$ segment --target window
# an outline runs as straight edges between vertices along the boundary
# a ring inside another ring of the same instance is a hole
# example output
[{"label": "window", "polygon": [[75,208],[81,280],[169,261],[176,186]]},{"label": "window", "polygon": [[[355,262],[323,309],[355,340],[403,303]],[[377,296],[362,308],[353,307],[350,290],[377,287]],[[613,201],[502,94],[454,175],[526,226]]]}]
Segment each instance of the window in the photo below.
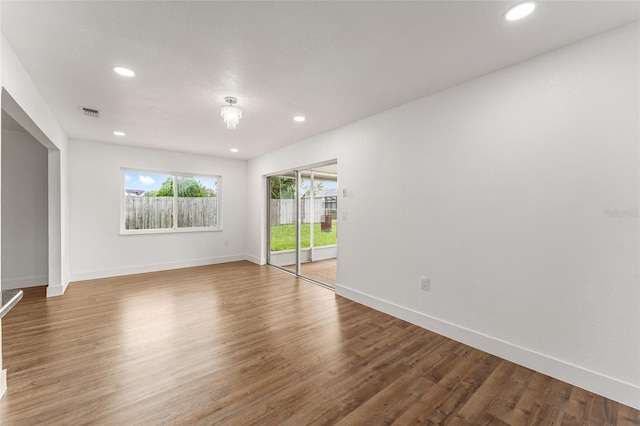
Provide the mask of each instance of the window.
[{"label": "window", "polygon": [[201,176],[185,174],[174,174],[123,169],[124,183],[121,223],[121,231],[126,234],[143,233],[174,232],[205,230],[220,230],[220,177],[214,176]]}]

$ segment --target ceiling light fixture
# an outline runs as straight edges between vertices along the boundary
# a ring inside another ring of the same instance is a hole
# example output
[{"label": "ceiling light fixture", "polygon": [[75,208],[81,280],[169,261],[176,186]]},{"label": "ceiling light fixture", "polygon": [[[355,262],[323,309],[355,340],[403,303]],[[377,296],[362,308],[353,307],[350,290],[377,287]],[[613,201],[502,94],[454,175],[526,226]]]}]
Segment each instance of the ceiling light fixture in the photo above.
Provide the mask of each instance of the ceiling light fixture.
[{"label": "ceiling light fixture", "polygon": [[242,117],[242,112],[240,108],[236,106],[237,100],[235,97],[225,97],[225,102],[229,103],[222,106],[221,110],[221,114],[227,126],[227,129],[236,129],[237,125]]},{"label": "ceiling light fixture", "polygon": [[118,136],[125,136],[125,133],[121,131],[115,131],[114,130],[113,135]]},{"label": "ceiling light fixture", "polygon": [[236,148],[232,148],[231,147],[230,152],[234,153],[238,153],[239,151],[240,150]]},{"label": "ceiling light fixture", "polygon": [[513,6],[506,11],[504,15],[504,19],[509,21],[513,21],[521,19],[527,16],[533,12],[536,7],[535,2],[531,1],[526,1],[517,4]]},{"label": "ceiling light fixture", "polygon": [[130,69],[123,67],[119,66],[115,66],[111,69],[113,69],[113,71],[120,75],[128,77],[132,77],[135,76],[135,72]]},{"label": "ceiling light fixture", "polygon": [[299,122],[303,122],[307,119],[303,116],[296,116],[292,119],[294,119],[294,121]]}]

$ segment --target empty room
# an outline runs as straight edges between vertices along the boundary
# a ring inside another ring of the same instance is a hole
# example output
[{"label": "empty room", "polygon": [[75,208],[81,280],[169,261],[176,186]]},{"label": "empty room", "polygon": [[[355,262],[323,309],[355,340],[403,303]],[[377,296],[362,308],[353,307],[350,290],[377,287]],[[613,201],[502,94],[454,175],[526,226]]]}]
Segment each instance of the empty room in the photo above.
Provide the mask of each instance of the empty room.
[{"label": "empty room", "polygon": [[1,180],[0,425],[348,425],[375,424],[528,425],[640,425],[640,1],[1,1]]}]

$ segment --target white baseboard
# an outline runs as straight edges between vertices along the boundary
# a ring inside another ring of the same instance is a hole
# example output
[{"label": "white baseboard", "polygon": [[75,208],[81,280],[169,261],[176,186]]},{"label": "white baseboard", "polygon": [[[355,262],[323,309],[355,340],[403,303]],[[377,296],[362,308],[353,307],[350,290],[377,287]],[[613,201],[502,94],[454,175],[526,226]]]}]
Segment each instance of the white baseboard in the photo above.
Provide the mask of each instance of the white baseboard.
[{"label": "white baseboard", "polygon": [[451,323],[378,298],[338,284],[335,289],[336,294],[374,309],[388,314],[499,357],[601,395],[634,408],[640,409],[640,387],[587,369],[510,343]]},{"label": "white baseboard", "polygon": [[136,266],[103,270],[80,272],[71,273],[71,277],[70,281],[79,281],[104,278],[127,275],[161,271],[166,270],[177,269],[223,263],[246,260],[246,255],[242,254],[216,257],[204,258],[158,264],[140,265]]},{"label": "white baseboard", "polygon": [[14,279],[6,279],[2,281],[1,289],[9,289],[24,288],[40,286],[47,286],[47,297],[54,297],[63,295],[68,284],[64,285],[48,285],[49,280],[47,275],[44,276],[30,277]]},{"label": "white baseboard", "polygon": [[43,286],[48,284],[48,275],[41,275],[43,276],[23,277],[22,278],[4,279],[2,280],[1,289],[16,289],[30,287],[39,286]]},{"label": "white baseboard", "polygon": [[246,254],[244,259],[258,265],[263,265],[267,262],[262,259],[258,257],[252,255]]},{"label": "white baseboard", "polygon": [[51,297],[62,296],[66,290],[68,286],[69,282],[64,285],[57,285],[53,286],[51,285],[47,286],[46,295],[47,297]]},{"label": "white baseboard", "polygon": [[0,371],[0,397],[1,399],[4,395],[7,389],[7,371],[8,370],[4,369]]}]

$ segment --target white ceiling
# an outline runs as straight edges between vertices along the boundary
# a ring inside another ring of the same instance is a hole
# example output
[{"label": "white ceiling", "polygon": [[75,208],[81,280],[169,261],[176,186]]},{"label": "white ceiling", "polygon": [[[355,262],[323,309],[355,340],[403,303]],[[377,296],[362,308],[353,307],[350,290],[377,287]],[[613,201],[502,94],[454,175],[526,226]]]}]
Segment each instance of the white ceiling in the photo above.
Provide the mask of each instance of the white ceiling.
[{"label": "white ceiling", "polygon": [[[501,16],[514,1],[469,1],[245,2],[151,2],[147,1],[103,2],[79,1],[64,2],[2,1],[2,30],[65,131],[72,138],[247,159],[335,128],[573,42],[640,19],[640,1],[541,1],[533,15],[519,22],[505,22]],[[237,130],[227,130],[218,112],[225,96],[236,96],[244,114]],[[130,80],[112,73],[111,66],[122,65],[134,69],[138,75]],[[101,110],[99,120],[81,115],[79,105]],[[291,117],[303,113],[308,121],[296,124]],[[125,137],[112,136],[114,129],[127,132]],[[231,147],[239,148],[239,154],[229,153]]]}]

